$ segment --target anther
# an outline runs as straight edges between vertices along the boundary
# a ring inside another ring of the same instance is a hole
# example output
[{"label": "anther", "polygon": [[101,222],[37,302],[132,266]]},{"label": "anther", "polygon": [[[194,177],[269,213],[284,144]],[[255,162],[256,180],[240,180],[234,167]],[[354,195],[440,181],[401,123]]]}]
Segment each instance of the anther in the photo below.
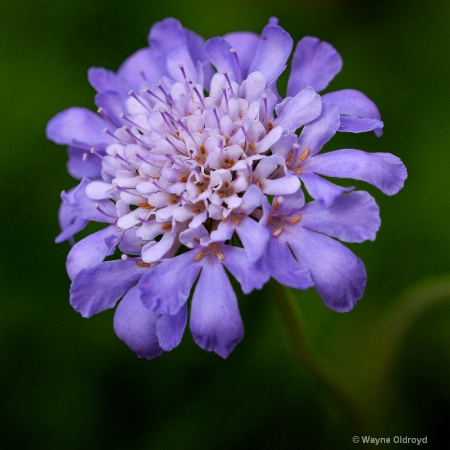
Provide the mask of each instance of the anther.
[{"label": "anther", "polygon": [[279,202],[278,198],[276,199],[275,200],[273,204],[273,208],[275,212],[278,211],[279,206]]},{"label": "anther", "polygon": [[200,250],[199,252],[194,259],[194,262],[198,262],[204,255],[205,254],[205,250]]},{"label": "anther", "polygon": [[290,149],[288,157],[286,160],[286,164],[289,164],[292,160],[294,153],[294,149]]},{"label": "anther", "polygon": [[300,222],[302,218],[302,215],[297,215],[297,216],[289,221],[290,223],[294,224]]},{"label": "anther", "polygon": [[151,266],[151,265],[152,264],[141,261],[135,261],[136,265],[141,267],[145,267],[147,268]]},{"label": "anther", "polygon": [[274,237],[278,237],[276,236],[280,235],[283,230],[283,229],[284,228],[280,227],[274,232],[273,232],[272,236]]},{"label": "anther", "polygon": [[301,169],[298,167],[297,168],[296,166],[295,171],[298,175],[301,175],[302,173]]},{"label": "anther", "polygon": [[225,259],[223,254],[221,252],[217,251],[213,252],[215,253],[217,257],[220,261],[224,261],[224,259]]},{"label": "anther", "polygon": [[161,230],[166,231],[171,230],[172,228],[172,224],[166,224],[162,226],[161,229]]},{"label": "anther", "polygon": [[139,202],[138,205],[138,207],[146,209],[152,209],[155,207],[146,202]]},{"label": "anther", "polygon": [[301,160],[302,161],[306,159],[310,151],[310,148],[307,148],[302,154],[301,156],[300,154],[299,160]]}]

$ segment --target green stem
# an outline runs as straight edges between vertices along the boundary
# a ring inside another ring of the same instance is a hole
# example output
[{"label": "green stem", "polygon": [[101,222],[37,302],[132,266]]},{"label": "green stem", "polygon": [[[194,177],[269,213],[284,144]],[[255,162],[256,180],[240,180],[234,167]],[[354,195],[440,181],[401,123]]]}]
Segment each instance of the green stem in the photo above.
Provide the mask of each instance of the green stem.
[{"label": "green stem", "polygon": [[300,363],[312,376],[326,394],[344,411],[349,427],[349,431],[355,435],[362,435],[367,424],[364,418],[365,414],[361,411],[361,407],[353,396],[331,373],[322,363],[317,360],[310,346],[304,330],[303,321],[299,313],[298,303],[289,289],[272,280],[272,285],[282,318],[286,326],[287,333],[291,343],[294,353]]}]

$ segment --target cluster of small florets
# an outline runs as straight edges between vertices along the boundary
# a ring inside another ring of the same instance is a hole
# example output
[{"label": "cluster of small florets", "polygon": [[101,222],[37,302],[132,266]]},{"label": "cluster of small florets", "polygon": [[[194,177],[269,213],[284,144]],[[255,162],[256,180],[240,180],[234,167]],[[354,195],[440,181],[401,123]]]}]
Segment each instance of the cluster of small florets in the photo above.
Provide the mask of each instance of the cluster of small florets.
[{"label": "cluster of small florets", "polygon": [[[205,42],[174,19],[167,19],[153,26],[149,38],[150,46],[133,54],[116,73],[97,68],[89,70],[89,80],[97,92],[98,115],[81,108],[71,108],[55,116],[47,126],[48,137],[59,144],[69,144],[69,173],[82,180],[76,188],[64,193],[60,216],[62,231],[56,241],[70,240],[92,220],[110,225],[74,244],[68,255],[67,268],[71,281],[71,305],[85,317],[113,307],[121,299],[114,318],[114,328],[119,337],[141,357],[151,358],[179,345],[188,319],[187,302],[197,278],[190,309],[190,327],[194,339],[201,347],[226,357],[243,337],[244,331],[235,296],[225,268],[238,280],[245,294],[260,288],[272,277],[282,284],[300,289],[315,287],[328,307],[341,312],[350,310],[362,296],[367,278],[363,263],[334,237],[348,243],[374,239],[380,224],[378,206],[367,192],[355,192],[327,181],[319,175],[365,180],[390,195],[401,189],[407,172],[399,159],[389,153],[372,154],[350,149],[318,154],[337,131],[381,133],[382,125],[377,107],[364,94],[350,89],[318,95],[342,68],[341,57],[331,45],[307,36],[298,43],[294,54],[286,98],[282,100],[276,89],[277,78],[284,70],[294,42],[273,18],[259,36],[252,33],[234,33]],[[303,186],[314,200],[305,204]]]}]

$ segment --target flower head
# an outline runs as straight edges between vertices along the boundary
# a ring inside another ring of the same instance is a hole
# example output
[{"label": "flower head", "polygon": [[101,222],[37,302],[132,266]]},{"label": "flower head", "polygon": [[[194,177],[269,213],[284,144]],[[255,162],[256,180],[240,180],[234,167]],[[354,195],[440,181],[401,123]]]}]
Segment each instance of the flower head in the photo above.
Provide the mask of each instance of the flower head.
[{"label": "flower head", "polygon": [[[340,150],[319,155],[323,146],[338,131],[354,132],[375,131],[379,136],[383,125],[376,105],[359,91],[345,90],[318,95],[341,69],[342,59],[331,45],[307,36],[299,42],[294,53],[286,98],[281,98],[275,85],[294,46],[290,36],[272,18],[259,36],[252,33],[233,33],[205,41],[173,19],[167,19],[152,26],[148,48],[141,49],[125,61],[117,73],[98,68],[89,69],[89,81],[96,90],[97,115],[83,108],[71,108],[56,115],[47,125],[47,135],[53,142],[69,145],[69,172],[81,182],[63,195],[60,213],[61,232],[56,241],[70,240],[91,221],[106,223],[106,227],[74,244],[67,257],[67,270],[71,281],[70,304],[86,318],[117,305],[113,327],[120,338],[141,357],[152,358],[179,345],[188,320],[187,301],[192,292],[189,320],[193,338],[200,347],[226,357],[245,334],[236,297],[226,271],[239,282],[245,294],[260,288],[272,277],[284,284],[300,289],[315,287],[327,306],[338,311],[349,311],[364,292],[366,275],[363,263],[338,240],[355,243],[374,238],[380,224],[378,209],[372,197],[364,192],[351,192],[324,179],[320,175],[364,180],[390,195],[401,189],[407,172],[399,159],[390,154],[371,154],[358,150]],[[315,200],[305,204],[303,186]]]}]

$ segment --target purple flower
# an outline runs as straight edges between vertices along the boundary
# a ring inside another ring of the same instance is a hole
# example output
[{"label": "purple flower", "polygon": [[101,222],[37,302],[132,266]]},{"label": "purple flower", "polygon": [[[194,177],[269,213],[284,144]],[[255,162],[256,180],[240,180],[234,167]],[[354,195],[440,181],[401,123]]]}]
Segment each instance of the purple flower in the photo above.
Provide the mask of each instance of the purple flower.
[{"label": "purple flower", "polygon": [[[83,108],[70,108],[56,115],[47,125],[47,138],[69,147],[68,171],[81,182],[63,195],[59,218],[62,231],[56,240],[74,242],[74,236],[91,221],[107,224],[104,228],[73,244],[67,259],[67,271],[71,280],[70,303],[84,318],[117,306],[113,324],[117,335],[139,356],[150,359],[179,345],[188,321],[195,343],[226,358],[245,334],[236,297],[227,273],[237,280],[245,294],[263,287],[271,276],[283,284],[300,289],[315,287],[327,306],[338,311],[349,311],[362,296],[367,278],[363,263],[340,242],[360,242],[374,239],[380,224],[378,208],[373,198],[365,192],[351,192],[324,179],[320,175],[368,181],[390,196],[399,191],[407,175],[401,160],[390,154],[369,154],[356,149],[317,154],[337,131],[357,132],[374,131],[379,135],[382,125],[377,107],[359,91],[347,90],[318,95],[341,69],[342,61],[334,47],[307,36],[298,43],[294,54],[286,98],[280,98],[275,84],[285,68],[294,42],[273,18],[259,36],[245,31],[207,40],[184,28],[173,18],[154,24],[149,35],[149,47],[140,50],[125,61],[116,73],[100,68],[89,69],[89,81],[96,90],[97,115]],[[302,184],[315,200],[305,204]]]}]

